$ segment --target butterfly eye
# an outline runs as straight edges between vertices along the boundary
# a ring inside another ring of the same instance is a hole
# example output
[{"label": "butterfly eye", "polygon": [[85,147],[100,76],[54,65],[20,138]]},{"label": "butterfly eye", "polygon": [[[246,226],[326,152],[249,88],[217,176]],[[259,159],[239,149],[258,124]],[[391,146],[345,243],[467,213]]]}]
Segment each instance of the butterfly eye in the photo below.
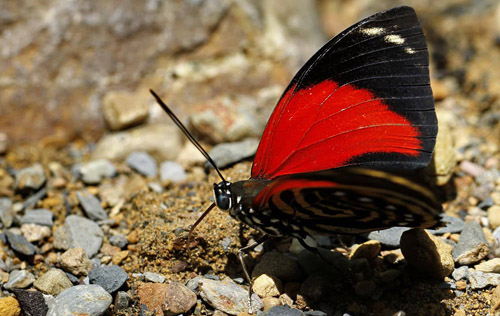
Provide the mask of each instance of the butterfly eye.
[{"label": "butterfly eye", "polygon": [[219,208],[223,210],[229,210],[229,209],[231,205],[230,200],[230,196],[225,192],[220,191],[216,191],[216,203],[218,207]]}]

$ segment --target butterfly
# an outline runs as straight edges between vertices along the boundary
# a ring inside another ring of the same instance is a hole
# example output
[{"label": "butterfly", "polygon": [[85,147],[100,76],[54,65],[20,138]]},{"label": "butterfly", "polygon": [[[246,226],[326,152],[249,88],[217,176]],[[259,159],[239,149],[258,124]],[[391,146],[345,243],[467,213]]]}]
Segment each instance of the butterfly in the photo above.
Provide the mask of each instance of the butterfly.
[{"label": "butterfly", "polygon": [[414,175],[414,171],[427,166],[431,161],[438,129],[429,75],[429,59],[425,38],[414,9],[404,5],[372,15],[351,26],[334,37],[309,59],[293,78],[273,111],[264,131],[252,166],[250,179],[233,183],[226,181],[209,156],[160,98],[151,90],[157,101],[215,168],[222,181],[213,185],[215,201],[204,214],[202,218],[215,206],[228,212],[231,216],[269,236],[291,236],[302,240],[310,235],[356,234],[398,226],[428,228],[438,224],[442,207],[431,188]]}]

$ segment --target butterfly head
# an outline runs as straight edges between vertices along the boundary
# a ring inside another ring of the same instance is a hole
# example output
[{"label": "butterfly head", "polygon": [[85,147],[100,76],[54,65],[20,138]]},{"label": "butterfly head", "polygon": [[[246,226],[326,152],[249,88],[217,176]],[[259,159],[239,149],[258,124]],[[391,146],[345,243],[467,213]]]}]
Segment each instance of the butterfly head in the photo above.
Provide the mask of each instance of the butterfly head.
[{"label": "butterfly head", "polygon": [[217,184],[214,184],[214,194],[215,202],[218,208],[222,210],[230,210],[232,207],[232,198],[231,183],[226,181],[222,181]]}]

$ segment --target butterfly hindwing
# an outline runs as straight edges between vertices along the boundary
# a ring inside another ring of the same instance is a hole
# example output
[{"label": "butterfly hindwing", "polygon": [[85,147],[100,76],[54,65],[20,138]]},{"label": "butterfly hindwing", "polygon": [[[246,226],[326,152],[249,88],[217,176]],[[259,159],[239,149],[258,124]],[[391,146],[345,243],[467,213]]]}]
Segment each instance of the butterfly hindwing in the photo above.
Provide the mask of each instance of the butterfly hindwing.
[{"label": "butterfly hindwing", "polygon": [[424,185],[419,184],[412,179],[384,171],[353,167],[349,167],[302,175],[283,176],[273,181],[255,197],[253,207],[259,210],[263,217],[278,218],[283,226],[278,230],[306,234],[359,233],[399,226],[428,228],[439,223],[439,214],[442,208],[432,192]]},{"label": "butterfly hindwing", "polygon": [[379,167],[388,166],[401,169],[416,169],[427,165],[431,158],[437,132],[437,126],[432,93],[429,83],[428,54],[423,32],[413,9],[409,7],[399,7],[370,16],[347,29],[332,39],[313,56],[296,74],[274,110],[263,134],[252,168],[252,178],[270,179],[289,174],[311,172],[346,166]]}]

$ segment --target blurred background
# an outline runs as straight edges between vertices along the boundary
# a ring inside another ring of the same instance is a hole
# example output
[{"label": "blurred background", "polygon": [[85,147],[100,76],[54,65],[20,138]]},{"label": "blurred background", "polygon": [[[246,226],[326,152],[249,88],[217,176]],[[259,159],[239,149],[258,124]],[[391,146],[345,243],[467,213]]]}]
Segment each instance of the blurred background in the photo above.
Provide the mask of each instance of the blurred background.
[{"label": "blurred background", "polygon": [[[379,0],[193,0],[186,1],[132,0],[75,1],[61,0],[33,1],[3,0],[0,5],[0,138],[3,145],[40,141],[44,144],[64,144],[77,138],[92,142],[106,133],[118,133],[132,142],[158,135],[158,145],[170,135],[174,140],[180,137],[167,123],[158,126],[157,121],[168,121],[147,90],[151,88],[158,92],[199,137],[209,143],[232,141],[254,136],[259,137],[273,107],[293,75],[306,60],[331,37],[358,20],[381,10],[403,4],[415,7],[423,26],[430,46],[433,89],[440,108],[450,108],[459,118],[467,111],[469,123],[498,128],[500,100],[500,3],[496,0],[395,1]],[[150,148],[133,148],[129,150],[144,149],[156,153],[157,158],[173,158],[150,144]],[[107,158],[123,158],[127,153],[121,152]]]}]

